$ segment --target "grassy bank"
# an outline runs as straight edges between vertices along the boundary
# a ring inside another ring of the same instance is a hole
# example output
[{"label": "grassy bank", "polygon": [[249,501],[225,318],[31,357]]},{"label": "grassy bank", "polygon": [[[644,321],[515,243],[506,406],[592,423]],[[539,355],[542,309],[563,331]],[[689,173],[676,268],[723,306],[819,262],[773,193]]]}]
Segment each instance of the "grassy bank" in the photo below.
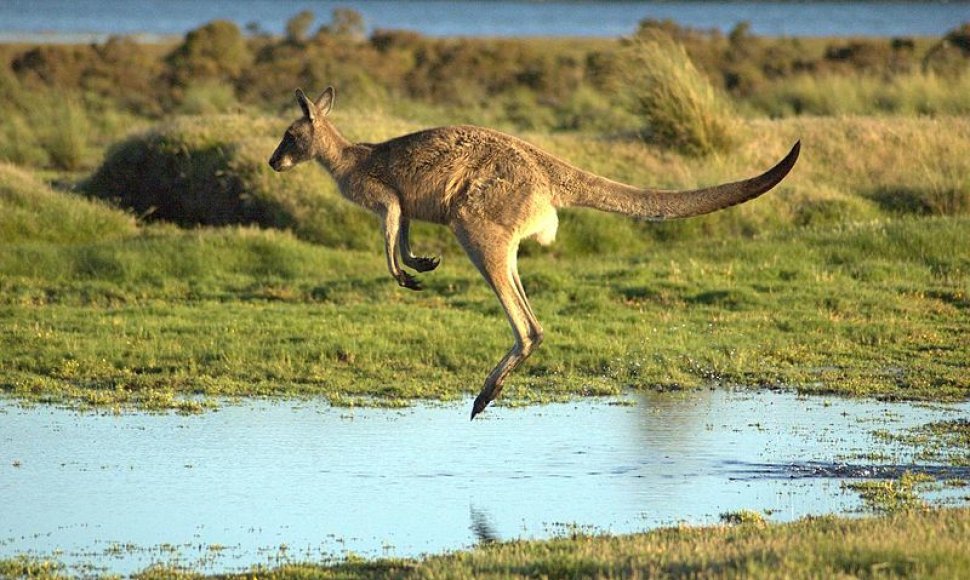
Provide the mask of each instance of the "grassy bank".
[{"label": "grassy bank", "polygon": [[[21,398],[109,405],[135,403],[151,407],[177,405],[184,395],[321,395],[338,404],[374,396],[390,402],[416,398],[455,398],[477,390],[489,363],[506,350],[511,341],[497,302],[462,255],[446,254],[441,271],[422,277],[428,288],[420,294],[403,292],[387,278],[379,252],[347,252],[312,246],[285,234],[244,229],[189,232],[151,229],[121,241],[66,246],[41,244],[9,245],[0,258],[2,301],[0,308],[0,389]],[[969,396],[966,349],[969,263],[959,248],[970,223],[965,217],[879,221],[758,238],[667,243],[642,256],[533,257],[522,260],[523,281],[548,332],[547,342],[506,388],[507,401],[618,393],[627,388],[671,388],[726,383],[908,399],[960,399]]]},{"label": "grassy bank", "polygon": [[[666,528],[642,534],[619,536],[576,536],[544,541],[515,541],[481,546],[467,551],[415,560],[363,560],[352,558],[334,565],[290,564],[271,569],[257,568],[245,573],[217,576],[223,578],[309,579],[314,578],[547,578],[579,577],[628,578],[753,578],[884,577],[961,578],[970,567],[970,558],[965,548],[970,539],[970,509],[910,511],[889,516],[859,520],[831,517],[807,518],[790,524],[766,525],[757,522],[728,526]],[[13,577],[60,578],[67,573],[55,563],[22,558],[0,561],[0,574]],[[205,578],[200,574],[175,568],[149,568],[136,576],[143,579],[170,578]]]},{"label": "grassy bank", "polygon": [[330,568],[291,566],[268,571],[266,578],[361,577],[386,576],[399,577],[523,578],[528,577],[697,577],[709,578],[764,577],[808,578],[848,576],[957,577],[970,568],[970,558],[964,548],[970,537],[970,510],[953,510],[908,514],[858,521],[835,518],[811,518],[787,525],[663,529],[641,535],[610,537],[578,537],[542,542],[511,542],[424,560],[416,563],[384,562],[351,563]]}]

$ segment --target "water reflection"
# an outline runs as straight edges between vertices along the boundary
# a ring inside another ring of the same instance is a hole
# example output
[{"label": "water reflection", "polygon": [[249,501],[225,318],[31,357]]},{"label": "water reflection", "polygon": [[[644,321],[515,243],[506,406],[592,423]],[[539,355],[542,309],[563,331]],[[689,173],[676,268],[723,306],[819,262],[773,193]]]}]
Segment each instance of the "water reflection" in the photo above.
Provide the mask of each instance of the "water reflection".
[{"label": "water reflection", "polygon": [[470,529],[479,544],[486,544],[501,541],[501,537],[495,529],[485,511],[470,507],[470,518],[471,520]]},{"label": "water reflection", "polygon": [[970,411],[970,405],[935,407],[798,397],[789,393],[716,391],[641,395],[632,406],[599,401],[489,411],[482,420],[468,422],[464,403],[407,409],[333,409],[318,403],[245,403],[200,416],[92,415],[45,407],[0,406],[0,496],[7,500],[0,526],[0,557],[27,552],[75,563],[90,562],[122,574],[156,562],[181,562],[214,572],[288,560],[323,560],[352,552],[369,556],[412,556],[518,537],[547,537],[575,525],[599,531],[626,532],[679,522],[712,523],[726,510],[768,510],[774,522],[814,513],[843,512],[859,506],[857,498],[840,490],[842,477],[867,477],[863,472],[836,468],[873,451],[891,455],[893,468],[910,464],[911,458],[870,434],[875,428],[898,430]]}]

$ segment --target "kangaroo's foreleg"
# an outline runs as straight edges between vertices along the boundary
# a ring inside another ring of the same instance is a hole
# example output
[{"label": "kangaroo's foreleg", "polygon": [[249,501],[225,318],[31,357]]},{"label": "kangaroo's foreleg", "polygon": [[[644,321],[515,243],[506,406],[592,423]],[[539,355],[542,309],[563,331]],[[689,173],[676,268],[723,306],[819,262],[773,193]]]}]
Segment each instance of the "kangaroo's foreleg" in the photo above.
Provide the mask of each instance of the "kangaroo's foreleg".
[{"label": "kangaroo's foreleg", "polygon": [[400,202],[395,198],[383,200],[377,212],[381,218],[385,247],[385,252],[388,270],[400,286],[414,290],[420,290],[421,286],[418,280],[402,269],[398,261],[398,244],[402,221]]},{"label": "kangaroo's foreleg", "polygon": [[414,256],[410,246],[410,231],[409,233],[410,220],[405,217],[400,217],[399,241],[400,251],[405,265],[419,272],[425,272],[434,270],[439,264],[441,260],[437,257]]},{"label": "kangaroo's foreleg", "polygon": [[455,228],[459,239],[471,259],[496,294],[506,314],[515,338],[515,344],[491,371],[473,405],[471,416],[473,418],[501,393],[505,378],[523,362],[542,341],[543,331],[534,315],[518,280],[517,259],[518,242],[499,227],[495,227],[486,232],[479,223],[473,230],[461,227]]}]

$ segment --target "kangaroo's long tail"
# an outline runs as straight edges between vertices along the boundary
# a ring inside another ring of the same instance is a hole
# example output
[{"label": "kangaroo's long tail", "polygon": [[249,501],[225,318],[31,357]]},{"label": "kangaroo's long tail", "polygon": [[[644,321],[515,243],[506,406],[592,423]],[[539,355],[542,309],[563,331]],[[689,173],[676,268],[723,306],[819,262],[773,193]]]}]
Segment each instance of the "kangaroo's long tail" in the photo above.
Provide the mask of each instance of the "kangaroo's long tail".
[{"label": "kangaroo's long tail", "polygon": [[675,190],[643,189],[630,186],[585,172],[576,175],[576,181],[563,186],[562,205],[588,207],[606,211],[615,212],[645,219],[660,220],[683,218],[705,214],[745,202],[761,195],[775,186],[789,173],[799,156],[800,142],[796,142],[785,158],[763,174],[749,179],[700,189],[679,191]]}]

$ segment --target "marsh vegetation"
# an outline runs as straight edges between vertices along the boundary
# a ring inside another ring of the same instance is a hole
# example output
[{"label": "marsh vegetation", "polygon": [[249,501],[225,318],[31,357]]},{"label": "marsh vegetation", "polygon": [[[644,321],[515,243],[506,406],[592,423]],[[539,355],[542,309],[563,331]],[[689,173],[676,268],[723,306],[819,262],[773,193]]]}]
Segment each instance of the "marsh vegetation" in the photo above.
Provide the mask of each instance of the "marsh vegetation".
[{"label": "marsh vegetation", "polygon": [[[548,334],[543,346],[505,389],[507,404],[725,384],[922,401],[965,400],[970,396],[970,251],[970,27],[957,25],[945,38],[847,39],[763,38],[741,25],[727,35],[647,20],[626,39],[440,39],[402,31],[363,32],[351,13],[340,13],[318,30],[306,14],[292,21],[284,38],[245,32],[229,22],[213,22],[170,44],[142,44],[120,37],[95,45],[3,45],[0,53],[0,393],[21,400],[103,408],[199,411],[221,396],[317,396],[337,405],[405,405],[417,399],[452,400],[476,392],[484,365],[509,339],[498,305],[446,231],[429,225],[415,228],[415,248],[445,257],[421,294],[403,293],[384,272],[378,223],[339,198],[332,183],[317,167],[277,177],[265,163],[281,131],[297,113],[290,89],[338,87],[335,123],[353,140],[376,141],[432,125],[471,122],[512,132],[586,169],[627,183],[684,188],[744,177],[802,140],[803,158],[782,187],[754,203],[690,221],[650,225],[590,211],[565,211],[556,245],[523,247],[522,278]],[[573,537],[550,543],[512,543],[416,562],[348,562],[334,569],[281,568],[269,576],[385,575],[731,575],[748,573],[949,575],[968,566],[962,555],[970,519],[965,510],[923,512],[918,506],[901,514],[863,522],[823,518],[786,525],[664,530],[627,538]],[[904,436],[936,442],[926,453],[966,459],[965,422],[955,421]],[[0,575],[57,574],[56,566],[8,559]],[[643,70],[645,57],[673,67]],[[658,83],[682,92],[657,93]]]}]

